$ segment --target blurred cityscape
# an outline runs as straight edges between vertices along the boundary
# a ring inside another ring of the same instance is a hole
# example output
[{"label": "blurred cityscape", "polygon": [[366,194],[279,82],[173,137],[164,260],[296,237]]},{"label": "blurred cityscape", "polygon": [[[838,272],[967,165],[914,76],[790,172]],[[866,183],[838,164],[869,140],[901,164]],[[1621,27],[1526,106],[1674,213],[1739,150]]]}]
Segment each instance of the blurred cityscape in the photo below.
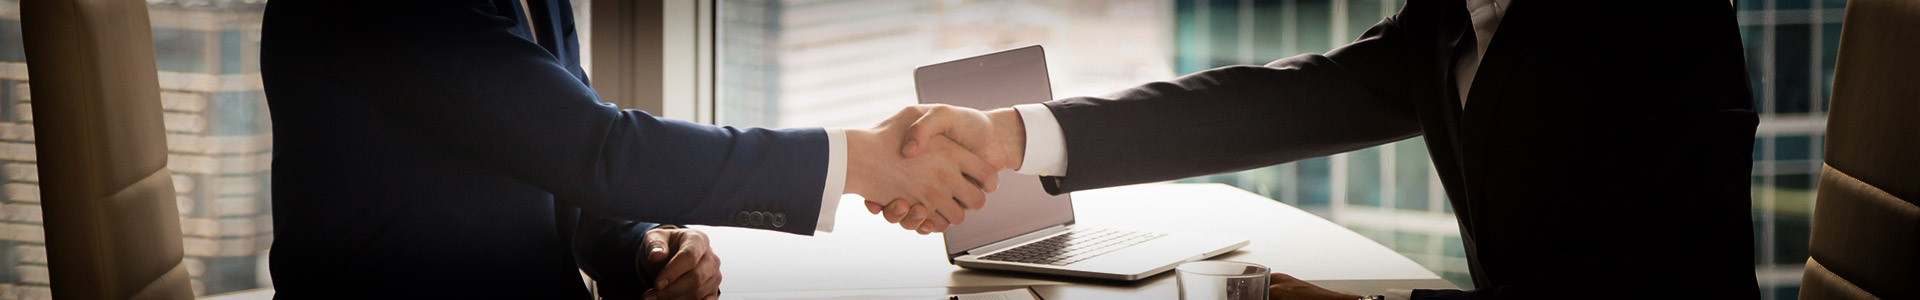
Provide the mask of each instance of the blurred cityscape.
[{"label": "blurred cityscape", "polygon": [[[272,238],[269,191],[272,134],[258,68],[258,51],[263,0],[148,0],[152,25],[169,153],[168,166],[173,176],[184,237],[185,261],[195,294],[204,295],[270,286],[265,260]],[[17,0],[0,0],[0,105],[0,178],[4,178],[5,206],[1,206],[0,233],[0,299],[44,299],[50,297],[33,141],[30,83],[23,50]]]},{"label": "blurred cityscape", "polygon": [[[889,116],[900,106],[916,103],[909,74],[916,66],[1033,44],[1046,46],[1056,97],[1103,94],[1144,83],[1222,66],[1263,63],[1301,53],[1321,53],[1349,42],[1383,18],[1396,12],[1405,0],[1022,0],[725,0],[721,2],[719,123],[729,125],[790,127],[807,126],[868,126]],[[1752,204],[1756,260],[1755,270],[1766,299],[1795,299],[1804,262],[1815,180],[1820,162],[1827,101],[1844,0],[1740,0],[1735,3],[1761,123],[1755,138]],[[1465,289],[1473,287],[1456,221],[1420,138],[1362,150],[1235,173],[1191,178],[1180,181],[1227,183],[1302,208],[1346,226],[1405,255]]]},{"label": "blurred cityscape", "polygon": [[[1056,97],[1103,94],[1143,83],[1226,65],[1259,64],[1297,54],[1323,52],[1346,43],[1400,7],[1401,0],[720,0],[718,120],[721,124],[776,127],[872,125],[915,101],[910,73],[917,66],[1032,44],[1046,46]],[[206,295],[272,285],[264,263],[272,237],[268,176],[272,136],[256,63],[262,0],[151,0],[150,5],[174,181],[178,194],[189,270],[196,293]],[[1815,180],[1820,164],[1826,108],[1844,0],[1736,0],[1739,21],[1761,121],[1753,154],[1753,216],[1757,275],[1766,299],[1795,299],[1804,262]],[[1472,288],[1457,227],[1421,140],[1415,139],[1349,153],[1235,173],[1191,178],[1182,182],[1225,182],[1302,208],[1346,226],[1396,250],[1460,286]],[[0,207],[0,300],[50,298],[33,139],[30,86],[21,40],[18,0],[0,0],[0,178],[5,202]]]}]

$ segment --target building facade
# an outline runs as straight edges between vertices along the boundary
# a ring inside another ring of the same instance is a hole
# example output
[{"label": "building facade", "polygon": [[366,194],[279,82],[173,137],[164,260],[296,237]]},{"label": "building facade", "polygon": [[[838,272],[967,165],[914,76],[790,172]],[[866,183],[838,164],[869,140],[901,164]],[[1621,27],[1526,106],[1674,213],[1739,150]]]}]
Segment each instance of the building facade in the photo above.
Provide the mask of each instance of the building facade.
[{"label": "building facade", "polygon": [[[195,294],[203,295],[270,286],[265,260],[272,238],[269,180],[272,134],[258,68],[259,27],[264,0],[229,0],[169,1],[149,1],[167,139],[169,164],[181,218],[187,266]],[[23,51],[17,0],[0,0],[0,167],[5,206],[0,206],[0,299],[44,299],[50,297],[34,147],[31,82]]]}]

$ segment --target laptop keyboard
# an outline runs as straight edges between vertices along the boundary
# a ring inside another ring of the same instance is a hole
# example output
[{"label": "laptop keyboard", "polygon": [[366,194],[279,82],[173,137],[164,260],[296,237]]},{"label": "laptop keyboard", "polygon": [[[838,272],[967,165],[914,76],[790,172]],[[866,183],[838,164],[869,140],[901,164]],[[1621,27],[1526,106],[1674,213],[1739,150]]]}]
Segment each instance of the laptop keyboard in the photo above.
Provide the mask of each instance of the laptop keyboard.
[{"label": "laptop keyboard", "polygon": [[1167,235],[1162,233],[1123,231],[1094,228],[1077,228],[1065,233],[982,257],[982,259],[988,260],[1064,266],[1129,246],[1146,242]]}]

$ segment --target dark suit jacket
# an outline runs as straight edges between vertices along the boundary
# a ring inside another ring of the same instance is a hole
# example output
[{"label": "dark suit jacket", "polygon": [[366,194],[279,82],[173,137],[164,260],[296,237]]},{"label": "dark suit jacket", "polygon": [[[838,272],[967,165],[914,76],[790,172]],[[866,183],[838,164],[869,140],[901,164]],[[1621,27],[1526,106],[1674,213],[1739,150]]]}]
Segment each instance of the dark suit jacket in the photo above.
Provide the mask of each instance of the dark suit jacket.
[{"label": "dark suit jacket", "polygon": [[1457,215],[1476,291],[1417,291],[1422,298],[1632,298],[1656,291],[1687,292],[1663,296],[1755,297],[1748,180],[1755,116],[1733,10],[1726,1],[1695,0],[1648,3],[1621,1],[1513,1],[1473,80],[1464,111],[1452,76],[1456,53],[1474,42],[1462,38],[1472,30],[1462,0],[1413,0],[1352,43],[1321,55],[1299,55],[1260,66],[1225,67],[1126,90],[1107,96],[1063,99],[1046,103],[1063,128],[1069,162],[1067,177],[1042,178],[1050,192],[1058,193],[1242,170],[1354,150],[1422,135]]},{"label": "dark suit jacket", "polygon": [[266,8],[260,59],[276,135],[272,189],[275,236],[271,266],[280,297],[303,298],[431,296],[437,298],[583,298],[586,294],[576,268],[587,270],[608,293],[651,286],[651,276],[636,273],[636,254],[643,234],[657,222],[757,227],[810,235],[818,218],[828,150],[823,130],[734,129],[656,118],[639,111],[619,109],[599,102],[581,70],[570,5],[564,0],[527,0],[533,20],[524,17],[518,1],[326,1],[276,0]]}]

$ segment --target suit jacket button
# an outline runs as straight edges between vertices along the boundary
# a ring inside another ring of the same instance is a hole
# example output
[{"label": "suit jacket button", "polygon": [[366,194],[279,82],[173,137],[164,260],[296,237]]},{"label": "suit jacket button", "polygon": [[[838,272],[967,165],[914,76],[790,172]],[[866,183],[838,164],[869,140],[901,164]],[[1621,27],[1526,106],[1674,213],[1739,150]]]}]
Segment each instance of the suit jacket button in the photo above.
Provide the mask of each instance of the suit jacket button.
[{"label": "suit jacket button", "polygon": [[782,228],[787,222],[787,218],[784,213],[776,212],[772,214],[770,222],[771,226],[775,228]]},{"label": "suit jacket button", "polygon": [[765,223],[765,215],[763,212],[755,211],[751,212],[750,223],[751,226],[760,226]]},{"label": "suit jacket button", "polygon": [[750,226],[751,217],[750,213],[746,211],[740,211],[736,213],[734,221],[735,221],[737,226]]}]

